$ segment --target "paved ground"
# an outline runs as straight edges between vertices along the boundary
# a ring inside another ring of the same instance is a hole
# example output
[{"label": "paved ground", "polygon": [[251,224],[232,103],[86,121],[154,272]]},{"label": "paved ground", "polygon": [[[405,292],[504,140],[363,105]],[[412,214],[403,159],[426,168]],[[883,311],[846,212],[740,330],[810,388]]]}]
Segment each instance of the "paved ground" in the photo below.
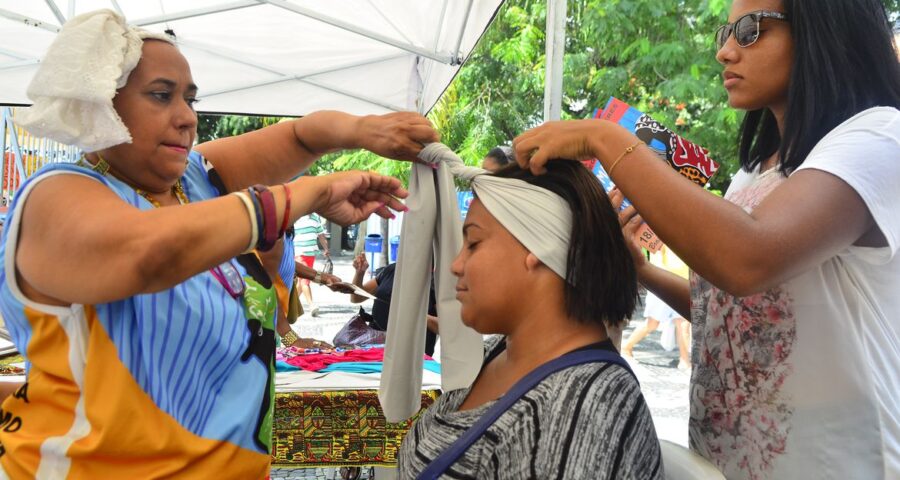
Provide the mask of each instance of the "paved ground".
[{"label": "paved ground", "polygon": [[[659,344],[660,332],[652,333],[634,349],[635,361],[632,365],[641,383],[643,393],[650,408],[659,437],[687,446],[688,393],[689,373],[681,371],[676,368],[678,358],[677,351],[667,352]],[[313,300],[319,307],[318,316],[313,317],[306,312],[294,326],[302,337],[311,337],[330,342],[341,327],[358,309],[358,305],[349,304],[349,296],[332,292],[324,287],[313,285]],[[279,469],[272,472],[272,479],[341,479],[340,473],[333,469]],[[334,273],[346,281],[352,281],[352,256],[334,257]],[[634,320],[624,333],[625,339],[635,326],[640,324],[640,320]],[[362,304],[370,311],[372,301]],[[366,470],[360,478],[371,478]],[[321,263],[317,261],[316,268],[321,268]],[[375,473],[379,479],[385,476]],[[439,358],[439,350],[435,356]]]}]

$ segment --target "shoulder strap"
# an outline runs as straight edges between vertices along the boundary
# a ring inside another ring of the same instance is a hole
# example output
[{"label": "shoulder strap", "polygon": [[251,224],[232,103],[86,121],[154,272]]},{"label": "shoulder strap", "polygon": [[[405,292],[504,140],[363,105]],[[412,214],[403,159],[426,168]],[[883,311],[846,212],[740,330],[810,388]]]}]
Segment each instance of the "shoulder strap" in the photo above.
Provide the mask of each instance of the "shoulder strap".
[{"label": "shoulder strap", "polygon": [[424,471],[418,476],[418,480],[431,480],[439,477],[466,452],[469,447],[482,436],[489,427],[518,400],[552,373],[574,366],[587,363],[601,362],[617,364],[625,368],[633,377],[634,374],[627,362],[617,353],[608,350],[592,349],[572,352],[561,356],[542,365],[531,372],[520,380],[483,414],[481,418],[466,431],[448,448],[428,465]]}]

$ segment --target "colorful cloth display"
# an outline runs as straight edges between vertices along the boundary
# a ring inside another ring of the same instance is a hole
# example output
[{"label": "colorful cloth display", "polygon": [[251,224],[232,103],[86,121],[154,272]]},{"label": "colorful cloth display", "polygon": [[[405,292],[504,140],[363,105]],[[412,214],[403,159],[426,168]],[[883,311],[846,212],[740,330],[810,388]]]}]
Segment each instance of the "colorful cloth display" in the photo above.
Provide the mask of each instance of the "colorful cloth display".
[{"label": "colorful cloth display", "polygon": [[345,391],[278,393],[275,399],[274,444],[272,459],[272,467],[363,466],[395,466],[400,445],[411,425],[426,408],[433,404],[439,395],[438,391],[426,391],[420,393],[420,411],[414,418],[398,423],[390,423],[386,421],[375,390],[354,391]]},{"label": "colorful cloth display", "polygon": [[[384,348],[367,348],[338,352],[298,355],[291,356],[291,351],[287,349],[279,351],[278,362],[304,370],[325,372],[336,371],[341,371],[357,373],[380,373],[382,369],[382,364],[384,357]],[[427,365],[426,369],[440,373],[440,365],[427,355],[423,355],[424,360],[432,363]],[[354,366],[340,366],[348,363]],[[282,370],[289,370],[282,365]]]}]

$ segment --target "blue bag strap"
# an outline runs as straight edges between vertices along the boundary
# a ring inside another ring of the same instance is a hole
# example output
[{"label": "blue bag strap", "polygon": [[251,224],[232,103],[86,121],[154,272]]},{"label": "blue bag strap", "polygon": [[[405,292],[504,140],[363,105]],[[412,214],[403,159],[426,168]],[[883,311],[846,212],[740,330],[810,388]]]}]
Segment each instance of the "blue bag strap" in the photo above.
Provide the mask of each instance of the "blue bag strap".
[{"label": "blue bag strap", "polygon": [[478,421],[467,430],[449,447],[440,455],[429,464],[417,478],[419,480],[436,480],[467,451],[470,446],[481,437],[490,426],[518,400],[548,376],[558,371],[574,366],[587,363],[603,362],[620,365],[625,369],[637,380],[629,365],[618,353],[607,350],[595,349],[576,351],[563,355],[540,366],[521,379],[481,416]]}]

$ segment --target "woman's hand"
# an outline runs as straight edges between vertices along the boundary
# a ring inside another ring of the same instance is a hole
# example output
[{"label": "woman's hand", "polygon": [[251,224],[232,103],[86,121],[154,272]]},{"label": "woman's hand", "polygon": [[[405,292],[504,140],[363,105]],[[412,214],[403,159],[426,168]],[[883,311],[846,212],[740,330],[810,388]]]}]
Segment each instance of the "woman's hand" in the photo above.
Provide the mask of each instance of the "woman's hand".
[{"label": "woman's hand", "polygon": [[440,136],[428,119],[416,113],[410,112],[397,112],[377,116],[373,115],[360,118],[358,124],[359,146],[382,156],[400,160],[415,161],[424,144],[439,141]]},{"label": "woman's hand", "polygon": [[373,212],[384,218],[394,218],[389,209],[400,211],[408,211],[407,207],[400,202],[399,198],[405,198],[409,195],[397,179],[372,172],[350,171],[308,178],[318,186],[320,192],[317,196],[318,201],[314,207],[314,211],[334,222],[344,226],[366,220]]},{"label": "woman's hand", "polygon": [[352,265],[355,271],[360,274],[364,273],[368,270],[369,266],[368,262],[366,258],[365,253],[360,253],[353,259]]},{"label": "woman's hand", "polygon": [[599,120],[590,119],[586,120],[571,120],[547,122],[516,137],[512,142],[516,160],[521,168],[529,168],[533,173],[538,174],[545,172],[544,166],[549,160],[560,158],[576,160],[581,160],[595,158],[596,154],[592,151],[592,139],[596,137],[606,122]]},{"label": "woman's hand", "polygon": [[310,338],[298,338],[291,346],[296,348],[303,349],[312,349],[329,350],[333,350],[335,347],[327,342],[317,340]]},{"label": "woman's hand", "polygon": [[618,212],[619,221],[627,248],[633,259],[636,269],[639,270],[643,267],[648,264],[647,260],[642,249],[636,240],[636,229],[644,222],[633,206],[630,206],[620,211],[620,208],[624,200],[624,195],[619,189],[614,187],[609,193],[609,197],[613,207]]}]

